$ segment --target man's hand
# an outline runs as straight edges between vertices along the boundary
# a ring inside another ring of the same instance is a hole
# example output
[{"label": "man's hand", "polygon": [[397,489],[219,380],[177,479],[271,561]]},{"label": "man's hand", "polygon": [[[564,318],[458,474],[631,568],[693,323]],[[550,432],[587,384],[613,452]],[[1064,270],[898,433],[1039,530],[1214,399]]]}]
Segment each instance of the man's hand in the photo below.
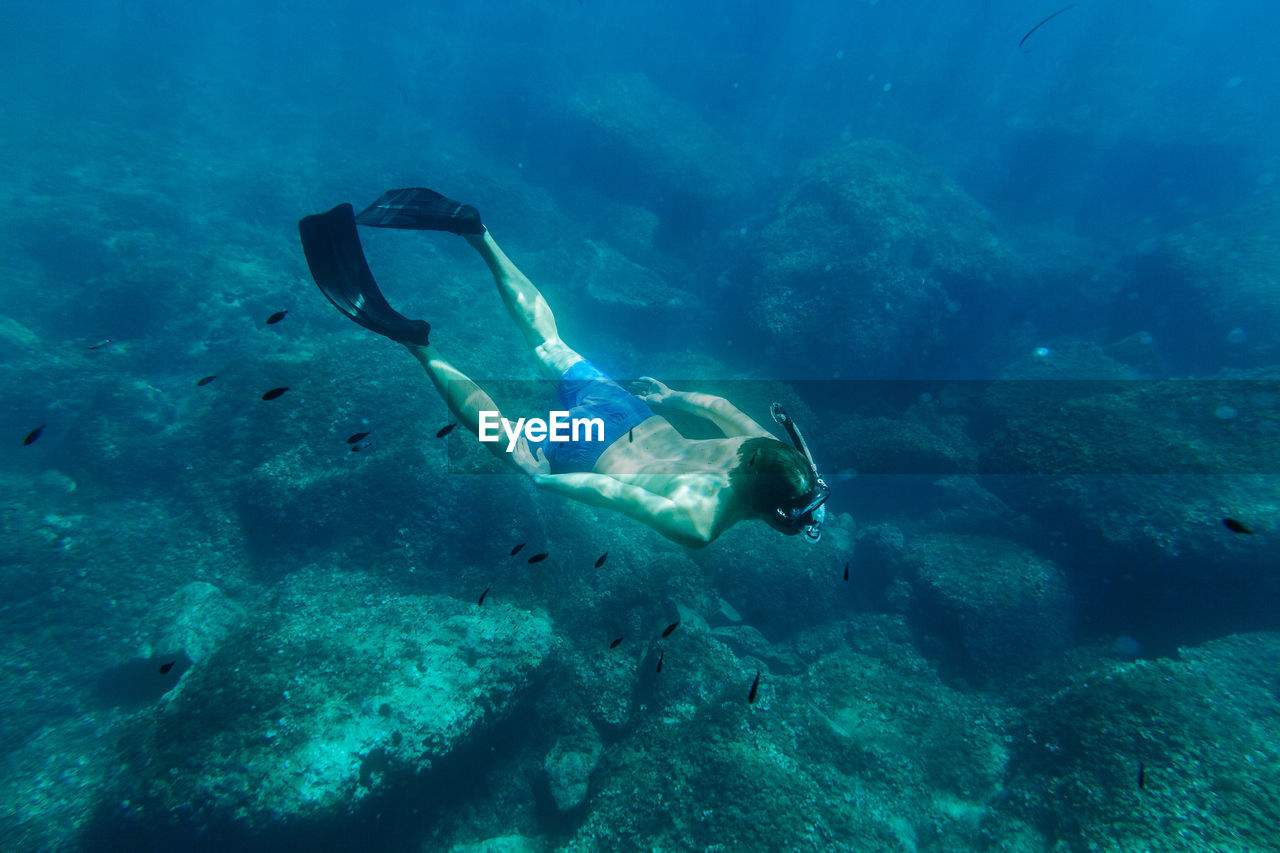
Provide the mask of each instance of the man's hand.
[{"label": "man's hand", "polygon": [[635,394],[648,405],[665,405],[675,393],[661,382],[651,377],[639,377]]},{"label": "man's hand", "polygon": [[537,481],[539,476],[549,474],[550,470],[549,462],[545,457],[542,448],[538,447],[535,451],[530,449],[529,442],[522,434],[518,439],[515,447],[512,451],[512,457],[515,464],[523,471]]}]

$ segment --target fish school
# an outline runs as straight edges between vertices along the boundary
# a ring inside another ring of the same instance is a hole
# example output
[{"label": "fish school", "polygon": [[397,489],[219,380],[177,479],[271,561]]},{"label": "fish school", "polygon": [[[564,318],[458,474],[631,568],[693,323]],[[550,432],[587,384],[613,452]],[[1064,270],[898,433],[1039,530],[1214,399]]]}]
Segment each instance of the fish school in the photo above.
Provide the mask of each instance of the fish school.
[{"label": "fish school", "polygon": [[604,421],[600,418],[569,418],[570,412],[553,410],[546,421],[540,418],[518,419],[514,425],[495,411],[479,411],[478,437],[481,442],[498,442],[503,432],[508,438],[507,452],[512,453],[522,432],[528,442],[535,444],[548,440],[555,442],[604,441]]}]

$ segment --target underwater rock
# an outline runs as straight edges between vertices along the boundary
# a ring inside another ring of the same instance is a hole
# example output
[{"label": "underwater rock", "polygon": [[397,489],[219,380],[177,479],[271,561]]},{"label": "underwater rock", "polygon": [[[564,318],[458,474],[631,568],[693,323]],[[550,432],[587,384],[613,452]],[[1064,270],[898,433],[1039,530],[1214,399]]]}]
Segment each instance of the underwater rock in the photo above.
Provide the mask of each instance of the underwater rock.
[{"label": "underwater rock", "polygon": [[1008,309],[1018,264],[999,236],[993,217],[951,180],[927,166],[898,145],[880,140],[862,140],[843,145],[804,165],[773,218],[756,236],[752,255],[747,320],[776,347],[783,361],[799,366],[830,357],[836,346],[843,375],[882,375],[887,370],[935,362],[940,349],[964,342],[970,351],[987,329],[999,328]]},{"label": "underwater rock", "polygon": [[560,738],[545,759],[543,767],[558,809],[562,812],[572,811],[587,800],[589,781],[602,753],[602,745],[596,732],[588,725],[584,730],[572,736]]},{"label": "underwater rock", "polygon": [[146,621],[152,627],[148,637],[148,647],[157,651],[181,649],[191,661],[197,663],[209,656],[246,619],[246,611],[214,585],[199,581],[186,584],[154,608],[148,615]]},{"label": "underwater rock", "polygon": [[604,204],[598,214],[599,218],[596,224],[608,243],[628,257],[641,263],[647,263],[665,260],[670,261],[670,257],[655,253],[655,243],[661,224],[657,215],[647,208],[619,203]]},{"label": "underwater rock", "polygon": [[687,233],[714,226],[714,222],[739,219],[746,199],[766,170],[761,160],[723,137],[694,110],[661,90],[641,73],[616,73],[586,77],[565,104],[548,104],[548,109],[561,111],[552,121],[576,141],[576,181],[597,183],[602,193],[614,200],[649,207],[661,216],[663,228]]},{"label": "underwater rock", "polygon": [[1105,350],[1108,356],[1139,372],[1145,377],[1158,377],[1167,376],[1171,373],[1156,336],[1146,331],[1140,331],[1131,334],[1107,346]]},{"label": "underwater rock", "polygon": [[35,482],[41,487],[53,491],[69,494],[77,491],[78,485],[74,479],[55,469],[50,469],[42,472],[35,478]]},{"label": "underwater rock", "polygon": [[127,740],[132,819],[192,826],[211,824],[250,835],[278,822],[334,819],[352,812],[362,800],[399,794],[464,744],[474,743],[526,698],[554,644],[551,624],[539,615],[491,601],[482,608],[447,597],[398,595],[380,590],[341,570],[304,572],[285,581],[275,612],[226,642],[188,675],[182,691],[155,712]]},{"label": "underwater rock", "polygon": [[882,523],[858,528],[853,546],[853,557],[850,561],[852,586],[879,608],[904,614],[909,608],[913,594],[909,586],[900,578],[906,538],[901,528],[891,523]]},{"label": "underwater rock", "polygon": [[1280,655],[1280,635],[1272,632],[1229,636],[1179,653],[1179,658],[1107,664],[1073,678],[1073,683],[1030,708],[1014,743],[1009,783],[1001,809],[1022,817],[1052,838],[1074,837],[1080,849],[1140,849],[1163,853],[1193,849],[1254,850],[1275,849],[1275,828],[1280,821],[1280,768],[1273,759],[1280,736],[1280,681],[1274,663]]},{"label": "underwater rock", "polygon": [[[738,524],[721,536],[717,547],[691,552],[689,557],[706,576],[716,578],[717,595],[730,605],[743,622],[773,639],[787,636],[800,626],[811,625],[840,613],[847,605],[841,586],[841,568],[848,557],[848,548],[840,545],[852,540],[853,520],[848,514],[829,511],[823,529],[822,540],[802,547],[798,537],[784,537],[762,523]],[[717,604],[706,608],[710,617],[721,608]]]},{"label": "underwater rock", "polygon": [[520,835],[504,835],[468,843],[455,844],[450,849],[450,853],[542,853],[546,848],[544,844],[537,840]]},{"label": "underwater rock", "polygon": [[641,636],[624,637],[618,647],[609,649],[601,642],[593,649],[583,651],[578,657],[570,674],[575,696],[583,697],[590,719],[603,730],[618,732],[627,726],[635,709],[632,693],[638,671],[637,648],[645,641]]},{"label": "underwater rock", "polygon": [[967,476],[951,476],[935,480],[925,496],[933,506],[925,522],[930,529],[940,532],[1008,536],[1017,533],[1025,533],[1033,527],[1030,520],[1014,511],[997,496],[981,486],[975,478]]},{"label": "underwater rock", "polygon": [[1013,508],[1058,533],[1075,594],[1096,628],[1124,634],[1140,629],[1167,650],[1236,628],[1242,618],[1266,620],[1280,603],[1280,588],[1274,584],[1274,560],[1266,550],[1224,529],[1220,519],[1230,516],[1247,524],[1272,516],[1280,501],[1280,441],[1276,440],[1277,409],[1274,382],[1162,380],[1135,382],[996,382],[987,387],[982,418],[989,426],[980,460],[985,472],[1053,474],[1057,476],[990,476],[982,484]]},{"label": "underwater rock", "polygon": [[862,417],[848,419],[823,438],[823,446],[832,449],[828,468],[853,469],[861,475],[948,474],[962,473],[974,470],[979,448],[961,429],[962,425],[912,411],[902,418]]},{"label": "underwater rock", "polygon": [[[701,627],[681,628],[670,639],[692,640],[692,646],[671,645],[660,680],[688,669],[694,676],[685,684],[667,684],[637,716],[636,732],[611,747],[595,773],[587,814],[566,850],[675,850],[926,850],[930,839],[946,838],[946,849],[979,849],[986,804],[998,790],[1006,752],[987,706],[945,686],[911,646],[910,634],[900,619],[855,616],[827,631],[834,634],[826,644],[809,635],[773,652],[806,662],[788,674],[750,658],[728,655]],[[757,700],[750,704],[748,694],[756,670],[762,671]]]},{"label": "underwater rock", "polygon": [[981,679],[1022,678],[1027,669],[1050,659],[1064,648],[1069,638],[1070,599],[1062,573],[1053,562],[1012,541],[994,537],[931,534],[909,540],[901,553],[914,594],[909,616],[920,633],[940,638],[942,648],[954,651],[963,648],[966,668],[972,668]]},{"label": "underwater rock", "polygon": [[[432,437],[439,424],[430,421],[424,429],[419,422],[372,433],[373,444],[361,453],[350,453],[341,436],[315,437],[315,443],[329,455],[326,462],[292,444],[259,463],[237,483],[236,507],[248,549],[261,573],[268,576],[305,558],[322,559],[346,551],[359,555],[395,541],[410,558],[414,574],[441,571],[441,588],[453,590],[457,567],[473,565],[479,560],[476,543],[488,542],[494,537],[494,519],[520,519],[526,532],[541,530],[541,508],[529,498],[536,489],[532,483],[514,482],[511,487],[495,488],[491,477],[457,478],[450,473],[498,470],[501,463],[469,433],[458,430],[438,442]],[[505,404],[516,397],[499,393],[509,388],[532,388],[533,382],[485,383]],[[466,594],[473,602],[487,583]]]},{"label": "underwater rock", "polygon": [[40,339],[38,335],[17,321],[5,315],[0,315],[0,350],[11,350],[16,353],[33,350],[40,346]]},{"label": "underwater rock", "polygon": [[655,272],[629,260],[608,245],[587,241],[588,255],[576,268],[570,284],[577,288],[591,308],[591,315],[608,323],[633,325],[638,312],[643,312],[647,321],[676,322],[690,314],[701,314],[698,301],[690,294],[671,286]]},{"label": "underwater rock", "polygon": [[1160,352],[1180,372],[1216,371],[1225,366],[1244,368],[1271,368],[1280,362],[1280,295],[1275,284],[1280,278],[1280,247],[1275,239],[1275,225],[1280,219],[1280,197],[1273,193],[1253,200],[1228,213],[1196,223],[1165,236],[1154,253],[1133,261],[1137,276],[1135,287],[1142,293],[1150,292],[1159,312],[1150,316],[1153,327],[1159,327],[1160,339],[1179,344],[1194,339],[1195,346],[1179,345]]}]

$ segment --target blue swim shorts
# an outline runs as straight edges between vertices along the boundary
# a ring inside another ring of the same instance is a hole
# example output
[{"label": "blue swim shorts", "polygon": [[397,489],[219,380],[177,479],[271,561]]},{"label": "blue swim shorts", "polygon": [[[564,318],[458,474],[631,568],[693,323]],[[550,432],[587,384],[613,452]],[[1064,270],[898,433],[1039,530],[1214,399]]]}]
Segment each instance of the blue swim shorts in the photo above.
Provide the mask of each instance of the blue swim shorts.
[{"label": "blue swim shorts", "polygon": [[654,415],[649,406],[616,383],[586,359],[572,365],[560,378],[556,393],[559,410],[568,410],[570,418],[600,418],[603,422],[603,440],[587,440],[552,442],[549,438],[540,445],[550,465],[551,473],[590,472],[603,451],[634,427]]}]

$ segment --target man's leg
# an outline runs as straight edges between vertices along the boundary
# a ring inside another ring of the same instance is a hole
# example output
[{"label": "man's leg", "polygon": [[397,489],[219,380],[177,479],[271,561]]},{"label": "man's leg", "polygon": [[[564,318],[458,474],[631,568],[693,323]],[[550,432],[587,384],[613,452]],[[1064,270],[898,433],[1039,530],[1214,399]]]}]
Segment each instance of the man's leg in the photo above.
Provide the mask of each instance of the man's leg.
[{"label": "man's leg", "polygon": [[544,374],[554,383],[568,368],[583,358],[560,339],[553,314],[546,300],[531,282],[509,259],[487,231],[477,235],[466,234],[462,235],[480,254],[491,270],[504,303],[532,350]]},{"label": "man's leg", "polygon": [[[407,345],[407,349],[423,366],[433,384],[455,417],[474,434],[479,436],[479,412],[484,411],[497,412],[501,416],[497,406],[491,397],[472,380],[443,358],[434,345]],[[508,437],[500,431],[498,442],[484,442],[498,458],[510,464],[517,464],[512,455],[507,452]]]}]

